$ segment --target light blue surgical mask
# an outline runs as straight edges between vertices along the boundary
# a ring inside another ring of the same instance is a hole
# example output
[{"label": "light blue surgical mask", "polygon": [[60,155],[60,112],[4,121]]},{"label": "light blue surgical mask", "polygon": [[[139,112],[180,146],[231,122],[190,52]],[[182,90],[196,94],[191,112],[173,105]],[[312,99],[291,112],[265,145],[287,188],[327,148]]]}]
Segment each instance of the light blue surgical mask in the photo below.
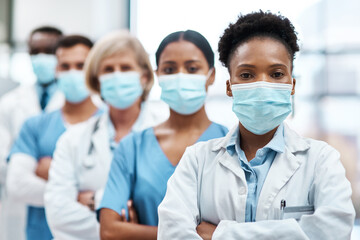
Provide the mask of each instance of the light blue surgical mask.
[{"label": "light blue surgical mask", "polygon": [[100,76],[100,84],[101,95],[105,101],[114,107],[120,109],[125,109],[129,107],[141,96],[143,92],[143,88],[140,81],[140,74],[134,71],[132,72],[116,72],[105,74]]},{"label": "light blue surgical mask", "polygon": [[199,111],[204,104],[206,97],[206,84],[207,76],[199,74],[191,74],[177,73],[179,74],[163,75],[158,77],[160,87],[162,88],[161,99],[166,103],[167,103],[172,110],[180,114],[189,115]]},{"label": "light blue surgical mask", "polygon": [[64,93],[66,100],[72,103],[79,103],[85,100],[89,95],[89,91],[86,86],[85,83],[85,79],[83,71],[73,70],[69,70],[71,71],[62,72],[58,74],[58,88]]},{"label": "light blue surgical mask", "polygon": [[33,68],[33,70],[37,78],[37,81],[41,84],[45,84],[49,83],[55,79],[55,74],[57,62],[56,56],[52,54],[48,54],[40,53],[41,54],[31,55],[31,60]]},{"label": "light blue surgical mask", "polygon": [[292,84],[271,83],[262,81],[260,82],[256,82],[245,84],[236,84],[231,86],[233,98],[233,110],[242,125],[249,131],[257,135],[262,135],[274,129],[281,124],[292,111],[291,98]]}]

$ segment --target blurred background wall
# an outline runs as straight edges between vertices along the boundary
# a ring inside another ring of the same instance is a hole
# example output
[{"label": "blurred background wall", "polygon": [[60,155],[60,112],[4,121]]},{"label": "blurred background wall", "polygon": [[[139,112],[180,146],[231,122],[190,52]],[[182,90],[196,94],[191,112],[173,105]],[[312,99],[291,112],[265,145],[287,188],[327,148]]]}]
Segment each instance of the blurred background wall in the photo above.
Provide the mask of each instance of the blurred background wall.
[{"label": "blurred background wall", "polygon": [[[206,108],[211,119],[231,128],[237,121],[231,110],[231,100],[225,94],[225,82],[228,78],[228,73],[218,62],[217,45],[220,36],[229,23],[235,21],[240,13],[247,13],[261,9],[283,14],[293,22],[297,30],[300,41],[301,51],[296,57],[294,75],[297,80],[293,114],[287,119],[287,123],[303,135],[326,141],[338,149],[342,156],[342,160],[353,188],[353,199],[357,213],[357,218],[360,218],[360,69],[360,0],[308,0],[298,1],[276,0],[255,0],[251,1],[237,0],[208,1],[202,0],[87,0],[0,0],[0,96],[18,84],[32,84],[34,80],[26,45],[28,35],[33,28],[43,25],[50,25],[58,27],[66,34],[84,34],[94,40],[113,30],[127,28],[140,39],[148,52],[155,70],[155,52],[161,40],[169,33],[180,30],[193,29],[199,31],[208,39],[216,54],[216,83],[210,88]],[[155,84],[149,99],[159,104],[159,110],[168,115],[166,107],[159,99],[160,88]]]}]

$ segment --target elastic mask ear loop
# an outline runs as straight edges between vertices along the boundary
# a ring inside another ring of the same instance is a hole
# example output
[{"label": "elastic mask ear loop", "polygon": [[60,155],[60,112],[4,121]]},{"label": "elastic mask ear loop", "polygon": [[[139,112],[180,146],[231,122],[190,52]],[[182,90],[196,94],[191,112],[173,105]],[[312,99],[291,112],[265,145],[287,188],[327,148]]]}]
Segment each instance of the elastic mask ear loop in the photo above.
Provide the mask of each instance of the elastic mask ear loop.
[{"label": "elastic mask ear loop", "polygon": [[207,75],[206,76],[206,81],[209,79],[212,74],[214,70],[214,67],[212,67],[209,71]]},{"label": "elastic mask ear loop", "polygon": [[[295,94],[293,95],[291,95],[291,103],[292,101],[291,108],[292,108],[291,117],[294,118],[295,114]],[[292,90],[294,87],[294,78],[291,78]]]},{"label": "elastic mask ear loop", "polygon": [[[209,79],[210,79],[211,76],[214,70],[214,67],[212,67],[208,72],[206,76],[205,84],[205,88],[206,87],[207,84]],[[210,85],[207,86],[208,88]]]},{"label": "elastic mask ear loop", "polygon": [[[141,74],[139,74],[140,85],[141,85],[143,91],[145,91],[146,88],[149,80],[148,77],[149,77],[148,74],[143,72],[143,71],[142,69]],[[144,84],[144,86],[141,81],[141,80],[143,76],[146,76],[147,80]]]},{"label": "elastic mask ear loop", "polygon": [[231,91],[232,97],[233,98],[234,98],[232,89],[231,78],[229,76],[229,82],[230,86],[229,86]]}]

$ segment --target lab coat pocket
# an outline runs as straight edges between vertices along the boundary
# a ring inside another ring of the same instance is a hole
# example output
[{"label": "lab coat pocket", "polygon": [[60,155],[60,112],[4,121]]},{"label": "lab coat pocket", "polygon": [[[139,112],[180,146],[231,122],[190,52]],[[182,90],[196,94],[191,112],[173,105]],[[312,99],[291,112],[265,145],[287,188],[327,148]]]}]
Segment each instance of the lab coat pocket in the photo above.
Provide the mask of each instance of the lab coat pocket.
[{"label": "lab coat pocket", "polygon": [[292,218],[296,220],[297,221],[299,221],[302,216],[305,215],[310,215],[314,213],[314,206],[312,205],[309,205],[305,206],[301,206],[283,207],[285,208],[281,209],[280,214],[281,219],[287,219]]},{"label": "lab coat pocket", "polygon": [[313,205],[291,206],[286,207],[286,202],[282,200],[281,206],[278,208],[271,208],[269,211],[269,220],[277,220],[290,219],[292,218],[298,221],[300,220],[302,216],[306,215],[310,215],[314,213],[314,207]]},{"label": "lab coat pocket", "polygon": [[280,208],[271,208],[269,211],[269,219],[267,220],[280,220],[292,218],[298,221],[300,220],[302,216],[306,215],[310,215],[314,213],[314,206],[309,206],[311,205],[307,206],[300,206],[286,207],[282,209]]}]

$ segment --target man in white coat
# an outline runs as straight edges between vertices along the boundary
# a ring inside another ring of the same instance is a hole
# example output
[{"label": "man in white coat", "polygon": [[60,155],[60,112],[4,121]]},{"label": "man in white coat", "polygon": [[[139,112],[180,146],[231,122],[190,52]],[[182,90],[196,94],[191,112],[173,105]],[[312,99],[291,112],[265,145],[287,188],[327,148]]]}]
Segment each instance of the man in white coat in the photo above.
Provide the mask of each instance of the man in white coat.
[{"label": "man in white coat", "polygon": [[[58,40],[62,35],[61,31],[52,27],[41,27],[32,31],[29,38],[28,45],[34,72],[36,76],[37,80],[35,84],[30,86],[25,86],[21,85],[3,96],[0,100],[0,173],[0,184],[5,186],[6,170],[6,160],[12,145],[17,136],[24,121],[30,117],[38,114],[42,111],[50,111],[60,108],[64,102],[64,96],[57,89],[55,77],[56,58],[54,54],[54,48]],[[14,240],[25,238],[23,231],[19,231],[19,229],[24,229],[25,215],[25,206],[7,197],[4,187],[2,187],[2,194],[0,214],[0,240],[5,240],[9,239]]]}]

